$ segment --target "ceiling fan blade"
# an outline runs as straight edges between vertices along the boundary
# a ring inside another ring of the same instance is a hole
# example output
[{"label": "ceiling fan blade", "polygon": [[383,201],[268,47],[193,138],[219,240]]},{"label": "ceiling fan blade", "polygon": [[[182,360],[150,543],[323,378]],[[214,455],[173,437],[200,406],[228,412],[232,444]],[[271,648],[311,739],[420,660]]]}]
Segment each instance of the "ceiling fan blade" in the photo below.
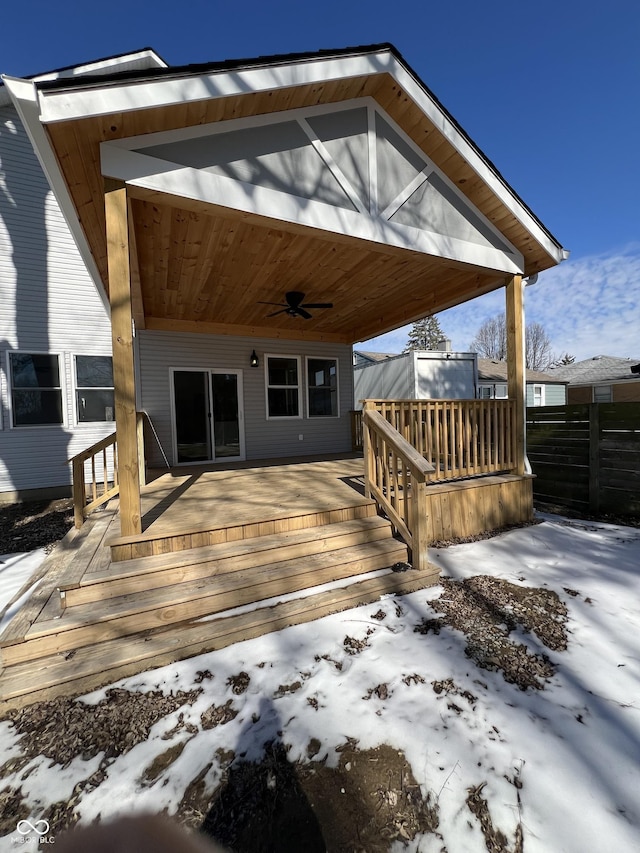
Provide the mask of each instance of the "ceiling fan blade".
[{"label": "ceiling fan blade", "polygon": [[282,309],[275,312],[273,312],[267,315],[267,319],[278,315],[283,313],[287,313],[290,309],[286,308],[282,308]]},{"label": "ceiling fan blade", "polygon": [[285,308],[289,307],[284,303],[268,302],[262,301],[258,301],[258,303],[257,304],[274,305]]},{"label": "ceiling fan blade", "polygon": [[311,319],[312,315],[302,307],[298,307],[294,309],[293,309],[297,315],[301,316],[305,319]]},{"label": "ceiling fan blade", "polygon": [[333,303],[305,303],[304,307],[308,309],[318,309],[333,308]]}]

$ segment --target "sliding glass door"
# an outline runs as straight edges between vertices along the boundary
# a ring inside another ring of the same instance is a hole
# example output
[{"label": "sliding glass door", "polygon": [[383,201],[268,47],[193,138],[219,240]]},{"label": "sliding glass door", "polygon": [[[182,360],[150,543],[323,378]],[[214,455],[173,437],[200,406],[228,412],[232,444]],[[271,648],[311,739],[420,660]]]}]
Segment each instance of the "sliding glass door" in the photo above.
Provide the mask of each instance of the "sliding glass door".
[{"label": "sliding glass door", "polygon": [[175,457],[178,464],[244,459],[244,431],[242,401],[242,371],[208,370],[173,370],[173,390]]}]

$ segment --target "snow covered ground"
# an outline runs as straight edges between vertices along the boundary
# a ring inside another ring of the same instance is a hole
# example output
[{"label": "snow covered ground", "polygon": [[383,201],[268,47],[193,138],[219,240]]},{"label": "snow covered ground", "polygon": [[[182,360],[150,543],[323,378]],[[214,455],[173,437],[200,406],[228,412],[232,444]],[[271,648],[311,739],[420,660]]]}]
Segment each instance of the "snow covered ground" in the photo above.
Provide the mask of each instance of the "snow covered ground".
[{"label": "snow covered ground", "polygon": [[[279,741],[289,748],[288,761],[309,761],[311,739],[321,742],[312,759],[337,765],[340,753],[336,750],[352,738],[362,750],[386,743],[403,751],[422,790],[438,806],[439,832],[393,843],[392,850],[482,853],[487,849],[479,821],[466,804],[470,789],[480,785],[493,819],[514,850],[517,825],[522,825],[525,853],[580,853],[640,850],[640,529],[542,516],[542,524],[514,530],[491,539],[432,551],[432,559],[454,580],[485,574],[519,585],[554,590],[568,608],[568,649],[549,653],[532,633],[515,633],[532,653],[544,651],[558,668],[542,690],[522,690],[504,680],[501,672],[478,668],[465,653],[465,636],[449,627],[425,634],[413,631],[418,622],[437,616],[430,604],[443,593],[443,586],[351,610],[123,680],[116,686],[139,692],[160,689],[166,694],[203,688],[195,700],[157,721],[145,740],[113,759],[75,757],[65,769],[38,755],[17,770],[9,761],[21,755],[20,739],[10,722],[0,722],[0,765],[6,768],[0,786],[20,790],[34,821],[54,802],[65,800],[102,765],[102,782],[87,787],[75,806],[83,823],[135,811],[176,812],[190,782],[203,773],[206,786],[212,791],[221,780],[220,752],[231,750],[247,759],[260,759],[265,741]],[[175,759],[151,781],[144,773],[158,756],[179,743]],[[202,722],[213,705],[234,711],[209,729]],[[14,831],[0,839],[0,850],[16,850]],[[103,689],[83,698],[93,706],[106,696]],[[6,562],[2,569],[3,587],[12,571]],[[243,672],[245,692],[232,689]],[[433,685],[444,682],[453,687],[436,691]]]}]

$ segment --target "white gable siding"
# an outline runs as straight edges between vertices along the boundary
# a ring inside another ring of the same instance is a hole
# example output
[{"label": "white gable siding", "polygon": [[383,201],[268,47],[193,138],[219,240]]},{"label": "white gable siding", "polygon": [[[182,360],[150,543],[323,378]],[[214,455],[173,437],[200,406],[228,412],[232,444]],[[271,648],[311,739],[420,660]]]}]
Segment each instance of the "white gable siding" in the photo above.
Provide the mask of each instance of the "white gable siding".
[{"label": "white gable siding", "polygon": [[[88,274],[15,110],[11,107],[0,108],[0,419],[0,494],[66,486],[70,483],[68,458],[114,430],[114,423],[76,424],[74,408],[74,354],[111,354],[110,326],[105,306]],[[63,387],[64,424],[59,426],[11,428],[7,352],[15,351],[59,353]]]},{"label": "white gable siding", "polygon": [[[350,412],[353,398],[352,353],[350,346],[310,342],[212,335],[141,331],[138,335],[142,407],[150,417],[166,455],[173,465],[173,441],[171,417],[171,368],[184,368],[243,370],[244,415],[247,460],[301,455],[346,452],[351,450]],[[305,370],[305,356],[338,358],[339,404],[340,417],[307,417],[306,385],[303,381],[303,417],[294,419],[266,419],[264,354],[300,355],[303,375]],[[153,435],[146,434],[146,459],[151,466],[164,465],[162,454]],[[259,367],[253,368],[248,364],[254,348],[259,357]]]}]

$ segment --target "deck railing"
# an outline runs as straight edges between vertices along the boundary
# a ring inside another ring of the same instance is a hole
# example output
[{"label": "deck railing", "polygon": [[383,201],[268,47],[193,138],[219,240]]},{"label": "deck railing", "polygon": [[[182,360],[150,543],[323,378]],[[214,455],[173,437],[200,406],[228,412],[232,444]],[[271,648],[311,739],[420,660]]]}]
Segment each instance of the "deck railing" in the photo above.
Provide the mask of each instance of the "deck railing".
[{"label": "deck railing", "polygon": [[362,421],[365,456],[365,483],[366,495],[375,499],[411,549],[413,566],[418,569],[425,569],[429,566],[428,560],[426,489],[427,478],[434,472],[434,467],[378,412],[372,409],[364,409]]},{"label": "deck railing", "polygon": [[[91,511],[118,494],[119,490],[116,434],[114,433],[69,459],[72,464],[74,519],[75,527],[80,528]],[[87,468],[90,475],[87,479]],[[111,482],[109,474],[111,470]]]},{"label": "deck railing", "polygon": [[376,411],[389,422],[420,455],[434,467],[435,471],[429,481],[435,482],[513,470],[516,466],[515,406],[513,400],[364,400],[364,411]]}]

